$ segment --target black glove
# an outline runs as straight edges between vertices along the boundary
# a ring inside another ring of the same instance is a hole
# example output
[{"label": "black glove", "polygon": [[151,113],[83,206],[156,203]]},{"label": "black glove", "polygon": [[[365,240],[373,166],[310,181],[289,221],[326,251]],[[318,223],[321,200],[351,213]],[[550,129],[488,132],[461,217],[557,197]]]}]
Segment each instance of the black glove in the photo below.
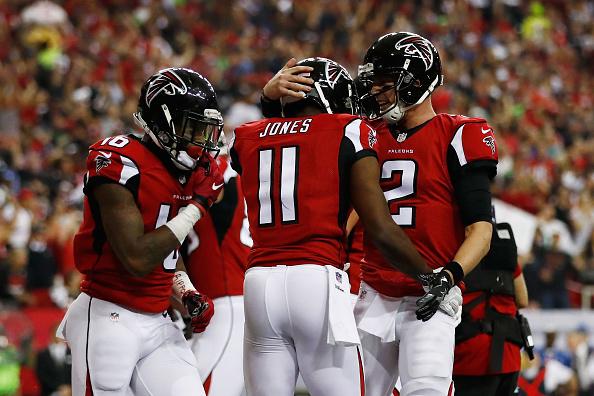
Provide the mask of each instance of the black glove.
[{"label": "black glove", "polygon": [[416,311],[416,316],[418,320],[427,321],[435,314],[448,292],[454,285],[454,284],[449,274],[442,269],[440,272],[436,273],[417,275],[422,284],[426,294],[417,300],[416,304],[418,307]]}]

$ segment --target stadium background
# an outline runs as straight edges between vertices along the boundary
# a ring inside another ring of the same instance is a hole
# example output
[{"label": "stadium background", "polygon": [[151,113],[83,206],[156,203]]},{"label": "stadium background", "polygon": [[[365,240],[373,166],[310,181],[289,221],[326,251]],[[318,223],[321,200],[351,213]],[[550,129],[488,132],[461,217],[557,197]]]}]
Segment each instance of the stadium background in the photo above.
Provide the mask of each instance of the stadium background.
[{"label": "stadium background", "polygon": [[[290,57],[327,56],[344,64],[353,73],[370,43],[385,32],[405,30],[419,33],[436,43],[444,62],[445,84],[432,97],[436,111],[486,117],[495,128],[501,159],[494,190],[504,218],[522,227],[522,261],[532,303],[527,315],[532,319],[541,353],[572,368],[577,342],[594,331],[592,313],[579,308],[590,306],[594,280],[594,4],[593,0],[551,1],[492,0],[398,1],[360,0],[123,1],[69,0],[55,2],[0,0],[0,394],[40,395],[35,372],[44,375],[44,367],[37,367],[45,348],[53,343],[51,334],[68,302],[77,295],[79,276],[73,267],[72,238],[81,219],[82,175],[87,146],[102,137],[134,130],[131,113],[135,110],[139,88],[146,77],[162,66],[188,66],[201,72],[214,83],[225,118],[226,130],[261,116],[258,104],[260,88]],[[18,372],[21,378],[21,393],[12,392]],[[70,394],[64,386],[58,395]]]}]

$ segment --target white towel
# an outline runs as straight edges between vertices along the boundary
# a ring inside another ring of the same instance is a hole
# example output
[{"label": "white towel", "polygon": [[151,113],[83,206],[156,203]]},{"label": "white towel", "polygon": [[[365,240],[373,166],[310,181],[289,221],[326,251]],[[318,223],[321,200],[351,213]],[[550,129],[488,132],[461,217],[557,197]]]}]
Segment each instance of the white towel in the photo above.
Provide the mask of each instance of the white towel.
[{"label": "white towel", "polygon": [[355,308],[357,319],[357,325],[359,330],[378,337],[385,343],[396,341],[396,315],[403,300],[402,298],[392,298],[381,295],[363,282],[361,284],[360,298]]},{"label": "white towel", "polygon": [[360,341],[355,321],[350,293],[350,285],[347,273],[333,266],[327,265],[328,281],[328,326],[327,343],[331,345],[350,346],[359,345]]}]

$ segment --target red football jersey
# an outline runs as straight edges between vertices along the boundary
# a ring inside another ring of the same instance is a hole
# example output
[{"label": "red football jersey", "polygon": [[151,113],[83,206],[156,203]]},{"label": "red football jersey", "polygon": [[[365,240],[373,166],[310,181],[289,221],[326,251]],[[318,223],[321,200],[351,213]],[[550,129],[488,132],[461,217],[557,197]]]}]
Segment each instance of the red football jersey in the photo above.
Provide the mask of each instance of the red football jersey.
[{"label": "red football jersey", "polygon": [[241,186],[240,178],[234,170],[229,166],[226,158],[222,158],[219,162],[225,181],[224,193],[222,201],[214,205],[204,217],[194,226],[194,230],[187,237],[185,247],[186,254],[184,258],[187,271],[192,282],[200,292],[205,294],[212,298],[227,296],[242,295],[244,275],[246,269],[248,255],[253,242],[250,235],[245,202]]},{"label": "red football jersey", "polygon": [[187,175],[168,170],[158,155],[132,135],[109,137],[90,146],[86,164],[84,211],[83,222],[74,240],[75,267],[85,276],[81,284],[81,290],[89,295],[140,311],[156,313],[165,311],[169,305],[172,286],[172,279],[178,257],[177,250],[173,251],[160,266],[156,267],[150,274],[142,277],[132,276],[122,265],[110,247],[103,229],[99,208],[91,193],[94,186],[104,183],[118,183],[131,191],[134,195],[143,218],[145,234],[164,224],[175,215],[192,197],[190,185],[187,181]]},{"label": "red football jersey", "polygon": [[[487,166],[493,168],[492,175],[494,176],[498,157],[493,130],[483,119],[443,114],[439,114],[424,124],[407,132],[393,134],[383,121],[377,126],[380,145],[378,156],[381,168],[381,186],[389,206],[394,221],[401,226],[431,268],[441,267],[453,259],[464,238],[464,227],[456,200],[451,175],[453,167]],[[365,238],[365,258],[363,268],[363,280],[382,294],[395,297],[423,295],[423,289],[418,281],[393,268],[383,257],[371,241]]]},{"label": "red football jersey", "polygon": [[375,156],[376,133],[366,122],[355,116],[340,114],[318,114],[311,117],[266,119],[244,125],[237,128],[231,153],[232,165],[242,176],[242,184],[247,204],[250,229],[254,244],[249,257],[249,266],[295,265],[309,263],[341,267],[346,262],[345,245],[346,241],[344,228],[350,208],[349,193],[349,169],[357,159],[371,155]]}]

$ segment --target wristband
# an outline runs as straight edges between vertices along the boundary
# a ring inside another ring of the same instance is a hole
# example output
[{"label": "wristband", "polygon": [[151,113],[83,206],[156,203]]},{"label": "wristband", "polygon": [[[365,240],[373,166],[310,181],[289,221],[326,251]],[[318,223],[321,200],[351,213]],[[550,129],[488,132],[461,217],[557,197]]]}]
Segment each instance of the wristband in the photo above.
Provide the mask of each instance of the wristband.
[{"label": "wristband", "polygon": [[173,218],[164,225],[169,228],[181,244],[182,244],[185,238],[193,228],[194,224],[203,216],[199,208],[195,204],[190,204],[180,210],[179,214]]},{"label": "wristband", "polygon": [[269,102],[278,102],[278,100],[274,100],[265,95],[263,90],[262,89],[261,96],[261,97],[264,101]]},{"label": "wristband", "polygon": [[195,290],[194,286],[190,280],[186,272],[182,271],[176,271],[173,278],[173,289],[174,295],[178,297],[181,300],[185,292],[189,290]]},{"label": "wristband", "polygon": [[453,284],[456,285],[463,279],[465,275],[462,267],[461,264],[455,261],[451,261],[443,267],[443,270],[447,270],[452,274],[453,278]]}]

